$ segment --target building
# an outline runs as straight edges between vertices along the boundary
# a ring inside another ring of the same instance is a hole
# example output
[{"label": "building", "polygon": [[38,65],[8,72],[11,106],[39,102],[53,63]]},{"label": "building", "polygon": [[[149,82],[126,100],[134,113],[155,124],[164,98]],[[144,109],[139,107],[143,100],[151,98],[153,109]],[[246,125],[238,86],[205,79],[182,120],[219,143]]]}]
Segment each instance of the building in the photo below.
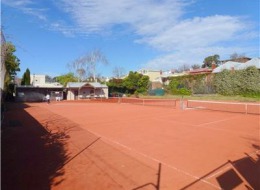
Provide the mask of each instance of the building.
[{"label": "building", "polygon": [[245,69],[250,66],[254,66],[259,69],[260,69],[260,59],[258,58],[254,58],[244,63],[238,62],[229,61],[221,65],[214,69],[212,73],[217,73],[221,72],[226,69],[227,70],[240,70]]},{"label": "building", "polygon": [[6,72],[5,61],[5,43],[6,43],[4,35],[1,29],[1,58],[0,58],[1,60],[0,75],[1,76],[0,81],[0,101],[2,102],[4,86],[5,76]]},{"label": "building", "polygon": [[20,101],[31,102],[41,101],[45,100],[46,95],[49,94],[51,100],[63,100],[65,99],[70,100],[74,100],[92,98],[108,98],[108,88],[106,85],[96,82],[69,82],[65,88],[60,84],[56,82],[50,83],[46,82],[46,75],[31,75],[31,85],[20,85],[16,87],[16,101]]},{"label": "building", "polygon": [[51,100],[61,100],[66,99],[66,90],[61,84],[56,82],[52,83],[46,83],[46,79],[45,81],[46,76],[44,75],[30,75],[31,82],[30,80],[31,85],[17,85],[16,88],[16,101],[25,102],[35,102],[44,101],[47,94],[49,94]]},{"label": "building", "polygon": [[227,62],[232,61],[233,62],[246,63],[246,62],[251,60],[251,58],[247,57],[237,57],[239,58],[224,60],[220,61],[220,64],[225,64]]},{"label": "building", "polygon": [[171,78],[176,77],[184,76],[187,75],[187,72],[183,71],[185,72],[178,73],[174,71],[176,70],[168,70],[170,71],[166,71],[162,72],[162,75],[156,80],[158,81],[160,80],[162,84],[167,85],[169,85],[169,83],[171,79]]},{"label": "building", "polygon": [[34,75],[30,75],[30,84],[35,87],[55,87],[53,88],[58,87],[62,87],[62,85],[60,83],[56,82],[46,82],[46,75],[38,75],[32,74]]},{"label": "building", "polygon": [[154,70],[142,69],[137,72],[143,75],[148,76],[150,81],[154,81],[156,79],[161,76],[162,72],[163,71]]},{"label": "building", "polygon": [[34,86],[41,86],[46,84],[46,78],[45,80],[46,76],[44,75],[38,75],[32,74],[34,75],[30,75],[30,84]]},{"label": "building", "polygon": [[30,86],[23,86],[19,85],[21,86],[16,86],[16,98],[15,96],[16,101],[21,102],[38,102],[45,101],[45,98],[48,93],[50,96],[50,100],[62,100],[66,98],[66,93],[65,89],[61,86],[53,87],[48,87]]},{"label": "building", "polygon": [[240,64],[238,67],[239,71],[241,69],[246,69],[247,67],[254,66],[258,69],[260,69],[260,58],[254,58],[250,60],[243,64]]},{"label": "building", "polygon": [[212,73],[212,69],[208,68],[198,68],[200,69],[195,69],[188,71],[188,74],[191,75],[206,74],[211,74]]},{"label": "building", "polygon": [[97,82],[69,82],[67,85],[66,90],[67,88],[67,100],[88,99],[91,98],[108,98],[108,86]]}]

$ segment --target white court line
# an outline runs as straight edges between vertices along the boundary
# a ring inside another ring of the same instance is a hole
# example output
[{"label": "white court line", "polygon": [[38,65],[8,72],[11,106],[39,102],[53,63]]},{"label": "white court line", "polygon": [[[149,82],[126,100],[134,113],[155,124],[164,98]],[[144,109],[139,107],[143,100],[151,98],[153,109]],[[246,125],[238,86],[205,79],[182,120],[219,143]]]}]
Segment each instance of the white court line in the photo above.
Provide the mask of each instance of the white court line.
[{"label": "white court line", "polygon": [[224,173],[224,171],[226,171],[231,168],[232,168],[232,166],[228,166],[224,168],[225,169],[219,170],[220,171],[214,173],[211,175],[205,178],[208,179],[212,178],[218,175],[219,174]]},{"label": "white court line", "polygon": [[[180,169],[176,167],[162,161],[156,158],[154,158],[146,154],[140,152],[123,144],[96,133],[92,131],[87,129],[87,131],[88,131],[97,136],[98,136],[107,141],[117,145],[142,156],[149,159],[162,164],[176,171],[184,174],[199,181],[203,182],[217,189],[221,189],[220,187],[215,185],[216,184],[211,183],[206,180],[205,179],[210,179],[211,178],[221,173],[230,168],[232,167],[230,166],[226,167],[218,172],[213,174],[210,176],[204,179],[203,179],[190,173]],[[205,125],[206,125],[214,123],[218,123],[224,121],[230,120],[236,117],[240,117],[239,116],[236,116],[232,117],[220,120],[209,122],[197,125],[194,125],[188,124],[184,122],[178,122],[174,121],[172,122],[188,125],[198,127],[205,127],[204,124]],[[85,106],[84,104],[72,103],[69,104],[65,103],[63,104],[52,104],[55,105],[59,106],[74,105]],[[210,128],[212,127],[207,127],[205,128]],[[160,120],[158,117],[157,120]]]},{"label": "white court line", "polygon": [[86,130],[103,139],[104,139],[109,142],[117,145],[122,147],[126,149],[142,156],[149,159],[162,164],[172,169],[177,171],[178,172],[185,174],[185,175],[195,179],[199,181],[201,181],[217,189],[221,190],[222,189],[218,186],[203,179],[202,179],[199,177],[189,173],[189,172],[184,171],[176,167],[166,163],[158,159],[152,157],[146,154],[140,152],[123,144],[116,141],[110,139],[94,132],[90,130]]},{"label": "white court line", "polygon": [[68,106],[75,105],[82,106],[86,106],[86,104],[76,103],[54,103],[49,105],[54,106]]},{"label": "white court line", "polygon": [[223,119],[209,122],[204,123],[196,125],[197,127],[201,127],[201,126],[213,124],[225,121],[231,120],[238,117],[242,117],[240,115],[239,116],[235,116]]},{"label": "white court line", "polygon": [[[217,128],[213,127],[215,128],[205,126],[203,125],[208,125],[222,122],[232,120],[235,118],[239,117],[241,116],[232,116],[234,117],[229,117],[224,119],[213,121],[208,122],[199,124],[192,124],[185,122],[173,120],[169,120],[169,122],[179,124],[186,125],[187,127],[191,126],[192,127],[199,128],[203,128],[201,127],[205,128],[217,130],[228,131],[230,130],[221,129]],[[165,121],[165,118],[160,118],[158,117],[154,119],[157,119],[155,120],[162,121],[162,120]],[[175,117],[177,115],[176,113]]]}]

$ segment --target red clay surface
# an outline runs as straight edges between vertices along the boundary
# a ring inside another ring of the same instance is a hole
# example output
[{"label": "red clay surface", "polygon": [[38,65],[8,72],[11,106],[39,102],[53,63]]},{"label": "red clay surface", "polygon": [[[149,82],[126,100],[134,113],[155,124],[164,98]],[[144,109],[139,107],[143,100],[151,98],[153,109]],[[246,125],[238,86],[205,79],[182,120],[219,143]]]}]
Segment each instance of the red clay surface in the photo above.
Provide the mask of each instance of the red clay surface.
[{"label": "red clay surface", "polygon": [[260,130],[259,115],[229,113],[225,112],[194,110],[184,110],[169,108],[111,103],[69,102],[50,103],[10,104],[5,115],[2,131],[2,189],[81,189],[114,190],[118,189],[141,190],[210,189],[260,189],[258,177],[260,173],[260,154],[259,150],[260,144]]}]

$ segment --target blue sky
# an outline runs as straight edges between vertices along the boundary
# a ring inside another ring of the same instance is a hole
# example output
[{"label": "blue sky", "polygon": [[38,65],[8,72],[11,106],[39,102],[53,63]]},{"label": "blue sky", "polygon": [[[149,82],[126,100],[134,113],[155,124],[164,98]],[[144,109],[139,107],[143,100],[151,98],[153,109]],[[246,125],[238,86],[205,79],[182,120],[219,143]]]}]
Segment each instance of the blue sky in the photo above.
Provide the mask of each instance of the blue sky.
[{"label": "blue sky", "polygon": [[202,64],[205,57],[219,53],[221,59],[228,59],[232,53],[244,54],[249,57],[259,57],[259,0],[113,0],[2,0],[1,4],[2,26],[7,41],[11,41],[17,48],[16,55],[21,61],[20,65],[21,71],[18,76],[23,74],[28,67],[33,74],[46,74],[54,77],[70,71],[67,65],[71,63],[77,58],[95,49],[100,49],[109,61],[108,65],[98,64],[97,73],[103,76],[113,76],[113,70],[117,67],[123,68],[126,73],[144,68],[156,70],[176,69],[184,65]]}]

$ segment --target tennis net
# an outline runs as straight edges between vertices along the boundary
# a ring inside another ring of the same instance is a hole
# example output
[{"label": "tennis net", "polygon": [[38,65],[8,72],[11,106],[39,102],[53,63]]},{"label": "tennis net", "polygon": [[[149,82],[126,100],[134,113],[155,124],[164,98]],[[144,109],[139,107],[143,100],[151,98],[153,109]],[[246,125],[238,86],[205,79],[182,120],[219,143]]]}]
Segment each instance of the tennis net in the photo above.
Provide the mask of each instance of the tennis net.
[{"label": "tennis net", "polygon": [[237,113],[256,114],[260,114],[260,104],[258,103],[244,103],[226,102],[208,101],[190,100],[188,100],[187,103],[187,108],[200,109],[210,110],[219,111],[232,112]]},{"label": "tennis net", "polygon": [[151,99],[135,98],[117,97],[111,97],[113,98],[104,99],[99,101],[106,102],[114,103],[127,104],[141,105],[146,106],[158,106],[174,108],[176,107],[176,99]]}]

